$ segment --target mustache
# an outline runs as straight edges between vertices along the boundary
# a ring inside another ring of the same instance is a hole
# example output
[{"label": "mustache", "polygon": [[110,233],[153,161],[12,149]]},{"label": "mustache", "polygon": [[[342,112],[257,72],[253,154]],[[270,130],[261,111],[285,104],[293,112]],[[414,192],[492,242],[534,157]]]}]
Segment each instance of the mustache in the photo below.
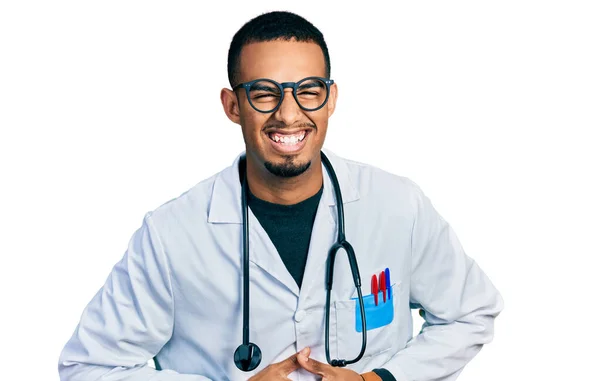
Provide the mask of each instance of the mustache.
[{"label": "mustache", "polygon": [[306,122],[302,122],[302,123],[291,125],[286,125],[282,123],[270,123],[266,125],[263,129],[263,130],[272,129],[270,128],[277,129],[286,129],[307,128],[311,128],[316,129],[316,125],[314,123]]}]

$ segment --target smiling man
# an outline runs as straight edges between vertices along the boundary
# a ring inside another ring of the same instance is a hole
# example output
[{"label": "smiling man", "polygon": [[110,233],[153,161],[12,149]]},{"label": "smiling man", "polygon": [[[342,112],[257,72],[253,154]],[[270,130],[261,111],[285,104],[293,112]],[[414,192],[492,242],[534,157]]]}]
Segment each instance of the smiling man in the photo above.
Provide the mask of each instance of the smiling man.
[{"label": "smiling man", "polygon": [[[221,98],[226,114],[233,122],[241,125],[246,148],[248,183],[253,194],[262,200],[285,205],[295,204],[316,194],[322,184],[322,172],[320,164],[320,152],[324,142],[329,118],[333,113],[337,97],[337,87],[329,78],[329,65],[323,47],[313,41],[299,41],[291,36],[268,41],[253,41],[257,37],[237,34],[242,41],[235,41],[231,48],[229,64],[230,78],[234,90],[222,89]],[[281,83],[289,86],[280,88]]]},{"label": "smiling man", "polygon": [[[271,12],[252,19],[235,34],[229,52],[228,71],[231,88],[221,90],[221,102],[228,119],[241,126],[246,148],[228,168],[202,181],[178,197],[147,213],[140,228],[134,233],[124,255],[82,314],[79,324],[61,354],[59,364],[60,380],[357,380],[455,380],[467,364],[493,336],[494,321],[504,306],[500,294],[472,258],[466,255],[452,229],[412,180],[343,158],[323,148],[329,120],[335,109],[339,89],[330,75],[330,58],[322,33],[306,19],[288,12]],[[420,309],[425,322],[420,333],[413,338],[411,309]],[[146,365],[154,358],[155,368]]]}]

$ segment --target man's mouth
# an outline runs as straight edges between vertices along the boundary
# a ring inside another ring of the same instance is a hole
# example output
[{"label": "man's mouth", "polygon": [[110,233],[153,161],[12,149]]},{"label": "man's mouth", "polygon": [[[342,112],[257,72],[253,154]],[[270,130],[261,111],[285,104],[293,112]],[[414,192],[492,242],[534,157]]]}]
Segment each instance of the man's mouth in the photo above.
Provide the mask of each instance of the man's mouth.
[{"label": "man's mouth", "polygon": [[273,149],[281,154],[297,153],[303,149],[313,129],[304,129],[302,130],[288,131],[282,130],[278,130],[267,132],[265,133],[271,142]]}]

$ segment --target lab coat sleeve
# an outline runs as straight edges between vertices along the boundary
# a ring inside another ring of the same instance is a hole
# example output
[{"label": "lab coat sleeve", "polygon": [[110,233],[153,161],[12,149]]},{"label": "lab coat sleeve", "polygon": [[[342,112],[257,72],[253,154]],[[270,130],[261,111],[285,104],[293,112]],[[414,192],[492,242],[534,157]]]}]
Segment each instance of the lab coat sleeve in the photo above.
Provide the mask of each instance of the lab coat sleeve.
[{"label": "lab coat sleeve", "polygon": [[79,323],[60,355],[58,368],[61,381],[91,381],[95,380],[110,381],[202,381],[210,379],[199,375],[187,375],[168,370],[159,371],[147,365],[148,361],[154,357],[171,337],[173,326],[173,297],[166,257],[152,224],[151,216],[147,213],[142,225],[134,234],[122,259],[114,266],[105,283],[84,310]]},{"label": "lab coat sleeve", "polygon": [[384,366],[399,381],[451,381],[456,379],[467,364],[481,349],[483,345],[491,342],[494,334],[494,321],[503,308],[503,299],[490,280],[474,260],[466,255],[453,230],[449,225],[437,212],[428,198],[417,185],[413,183],[415,214],[411,239],[412,258],[410,285],[410,307],[422,309],[422,316],[425,321],[420,333],[415,337]]}]

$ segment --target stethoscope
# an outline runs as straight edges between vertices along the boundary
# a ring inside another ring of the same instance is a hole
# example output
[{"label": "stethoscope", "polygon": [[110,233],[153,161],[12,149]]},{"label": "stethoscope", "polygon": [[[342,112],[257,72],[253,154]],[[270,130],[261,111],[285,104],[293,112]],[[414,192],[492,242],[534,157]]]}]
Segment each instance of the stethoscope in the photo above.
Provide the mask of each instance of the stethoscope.
[{"label": "stethoscope", "polygon": [[[326,298],[325,331],[325,350],[327,362],[332,366],[341,367],[358,362],[362,357],[366,349],[367,340],[365,310],[362,295],[359,271],[355,254],[352,245],[345,239],[343,203],[340,187],[334,169],[325,154],[321,150],[321,159],[332,181],[336,199],[336,203],[338,227],[338,234],[336,243],[329,250],[327,262],[326,284],[327,294]],[[329,341],[330,295],[332,290],[335,258],[338,250],[342,248],[346,251],[358,296],[361,314],[362,326],[362,344],[360,354],[354,360],[330,359]],[[256,344],[249,342],[249,237],[247,196],[248,188],[245,166],[242,171],[243,176],[241,197],[242,201],[243,231],[243,342],[236,350],[234,354],[234,361],[239,370],[246,371],[252,371],[260,364],[262,357],[261,349]]]}]

